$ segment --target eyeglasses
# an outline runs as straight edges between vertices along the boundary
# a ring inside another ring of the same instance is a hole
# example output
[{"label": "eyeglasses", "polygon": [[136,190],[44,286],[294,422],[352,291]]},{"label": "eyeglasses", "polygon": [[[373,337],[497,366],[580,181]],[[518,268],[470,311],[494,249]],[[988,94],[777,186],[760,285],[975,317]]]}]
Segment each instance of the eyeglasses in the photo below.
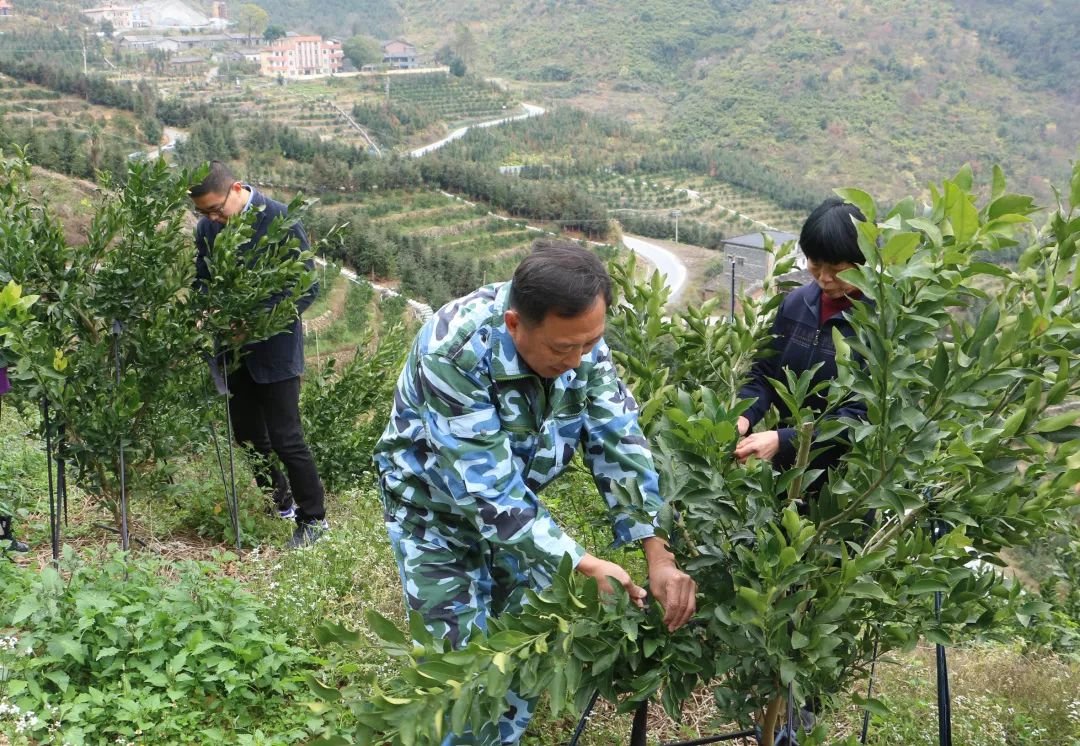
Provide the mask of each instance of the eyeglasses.
[{"label": "eyeglasses", "polygon": [[232,191],[231,186],[223,198],[220,203],[213,207],[208,209],[204,209],[196,206],[192,208],[192,213],[198,216],[207,216],[216,215],[223,218],[227,217],[223,211],[231,195]]}]

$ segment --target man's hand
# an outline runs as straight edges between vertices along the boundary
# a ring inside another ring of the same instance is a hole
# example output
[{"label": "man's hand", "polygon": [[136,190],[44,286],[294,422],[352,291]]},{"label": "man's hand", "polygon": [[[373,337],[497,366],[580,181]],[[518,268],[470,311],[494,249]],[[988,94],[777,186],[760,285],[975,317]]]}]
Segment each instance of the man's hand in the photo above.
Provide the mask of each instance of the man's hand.
[{"label": "man's hand", "polygon": [[644,600],[647,594],[643,588],[635,584],[625,569],[615,563],[600,559],[590,554],[586,554],[577,565],[576,570],[586,576],[594,578],[598,581],[598,587],[602,592],[611,593],[613,589],[608,579],[613,578],[622,585],[636,605],[640,608],[644,608]]},{"label": "man's hand", "polygon": [[739,436],[746,436],[750,429],[750,421],[744,416],[739,416],[737,420],[737,431]]},{"label": "man's hand", "polygon": [[764,460],[771,460],[779,450],[779,433],[773,430],[749,435],[741,439],[736,446],[734,454],[739,462],[744,462],[752,455]]},{"label": "man's hand", "polygon": [[665,611],[663,622],[670,633],[687,623],[696,611],[696,584],[691,577],[677,567],[674,557],[660,537],[651,537],[642,541],[648,562],[650,589]]}]

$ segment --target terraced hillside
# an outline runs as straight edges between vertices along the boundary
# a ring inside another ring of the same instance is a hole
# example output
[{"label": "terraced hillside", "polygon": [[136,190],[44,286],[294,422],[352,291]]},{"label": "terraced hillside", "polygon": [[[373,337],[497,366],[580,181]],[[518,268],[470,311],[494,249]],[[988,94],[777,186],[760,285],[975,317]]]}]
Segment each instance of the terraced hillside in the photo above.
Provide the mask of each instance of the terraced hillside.
[{"label": "terraced hillside", "polygon": [[264,79],[251,79],[242,90],[218,91],[193,81],[178,94],[212,102],[239,122],[287,125],[322,139],[367,148],[374,142],[379,149],[402,148],[436,139],[461,125],[518,112],[519,106],[514,97],[495,86],[470,78],[459,78],[443,73],[410,75],[374,75],[293,82],[283,85]]},{"label": "terraced hillside", "polygon": [[493,216],[486,205],[470,203],[439,192],[393,190],[365,196],[363,201],[343,201],[321,207],[312,223],[315,236],[325,235],[333,225],[344,226],[326,251],[327,255],[384,284],[395,285],[406,295],[426,302],[435,307],[484,283],[508,279],[517,263],[527,252],[531,243],[539,234],[522,222]]},{"label": "terraced hillside", "polygon": [[132,113],[92,104],[79,97],[54,91],[0,74],[0,114],[6,126],[26,126],[40,132],[55,130],[65,125],[87,133],[93,125],[100,129],[104,138],[134,149],[147,146],[148,142],[138,127],[138,122]]}]

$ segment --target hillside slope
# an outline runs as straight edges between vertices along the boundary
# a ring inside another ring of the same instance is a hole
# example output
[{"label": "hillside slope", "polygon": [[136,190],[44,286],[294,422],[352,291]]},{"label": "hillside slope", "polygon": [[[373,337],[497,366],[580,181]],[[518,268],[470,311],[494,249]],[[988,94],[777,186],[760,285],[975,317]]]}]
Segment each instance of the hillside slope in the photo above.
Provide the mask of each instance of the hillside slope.
[{"label": "hillside slope", "polygon": [[[1061,53],[1059,25],[1076,14],[1074,0],[1025,0],[1022,9],[1010,11],[1001,0],[952,0],[931,5],[913,0],[628,0],[619,4],[566,0],[463,0],[459,2],[366,0],[381,8],[377,18],[400,9],[401,33],[428,52],[450,42],[476,72],[529,82],[529,94],[552,102],[561,101],[666,128],[682,142],[716,144],[745,151],[793,179],[828,185],[856,183],[890,198],[908,193],[968,160],[985,173],[993,161],[1002,162],[1017,188],[1049,197],[1048,179],[1062,183],[1080,131],[1080,94],[1075,86],[1060,85],[1061,74],[1039,70],[1039,39],[1051,39]],[[1032,19],[1030,33],[1016,33],[1012,25],[1021,11]],[[292,12],[302,17],[310,0],[291,3]],[[327,18],[331,5],[306,17]]]}]

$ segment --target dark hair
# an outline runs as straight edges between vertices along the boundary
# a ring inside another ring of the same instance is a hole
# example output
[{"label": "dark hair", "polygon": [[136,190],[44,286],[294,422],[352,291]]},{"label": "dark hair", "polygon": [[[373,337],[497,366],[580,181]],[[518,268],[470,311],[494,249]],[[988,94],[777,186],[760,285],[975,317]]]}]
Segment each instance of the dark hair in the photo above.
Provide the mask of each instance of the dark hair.
[{"label": "dark hair", "polygon": [[572,318],[580,315],[593,306],[598,296],[602,297],[606,306],[610,306],[612,299],[611,280],[603,263],[594,252],[569,240],[541,238],[532,243],[532,252],[517,266],[512,279],[509,304],[527,324],[541,324],[549,312],[563,318]]},{"label": "dark hair", "polygon": [[857,231],[852,218],[865,222],[865,216],[855,205],[845,202],[840,197],[830,197],[815,209],[806,220],[802,228],[799,239],[799,246],[806,258],[819,262],[834,264],[845,262],[856,264],[863,264],[865,259],[858,245]]},{"label": "dark hair", "polygon": [[210,193],[221,195],[225,195],[228,191],[238,180],[226,164],[219,160],[212,160],[210,164],[209,172],[203,180],[189,188],[189,197],[198,198]]}]

